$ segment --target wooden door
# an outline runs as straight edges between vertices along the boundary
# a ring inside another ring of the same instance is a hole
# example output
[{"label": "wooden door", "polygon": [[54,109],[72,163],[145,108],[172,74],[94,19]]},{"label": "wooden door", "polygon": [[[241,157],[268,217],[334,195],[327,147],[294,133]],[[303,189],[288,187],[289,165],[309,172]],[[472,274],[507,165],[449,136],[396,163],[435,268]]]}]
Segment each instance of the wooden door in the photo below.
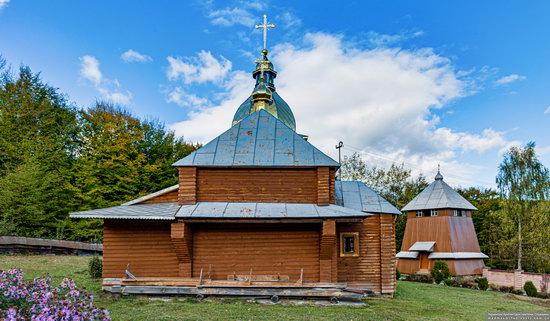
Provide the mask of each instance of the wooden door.
[{"label": "wooden door", "polygon": [[429,263],[428,254],[426,253],[421,253],[420,256],[420,270],[429,270]]}]

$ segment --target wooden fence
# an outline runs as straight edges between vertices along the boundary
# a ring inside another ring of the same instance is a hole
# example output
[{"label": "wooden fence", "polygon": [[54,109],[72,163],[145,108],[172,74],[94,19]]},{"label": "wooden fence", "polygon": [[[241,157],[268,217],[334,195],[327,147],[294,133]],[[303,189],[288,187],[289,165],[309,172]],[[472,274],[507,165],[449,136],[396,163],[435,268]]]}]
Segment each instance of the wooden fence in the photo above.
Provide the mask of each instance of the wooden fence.
[{"label": "wooden fence", "polygon": [[70,255],[84,255],[101,254],[103,250],[102,244],[101,244],[51,239],[33,238],[13,236],[0,236],[0,253],[7,254],[47,254]]}]

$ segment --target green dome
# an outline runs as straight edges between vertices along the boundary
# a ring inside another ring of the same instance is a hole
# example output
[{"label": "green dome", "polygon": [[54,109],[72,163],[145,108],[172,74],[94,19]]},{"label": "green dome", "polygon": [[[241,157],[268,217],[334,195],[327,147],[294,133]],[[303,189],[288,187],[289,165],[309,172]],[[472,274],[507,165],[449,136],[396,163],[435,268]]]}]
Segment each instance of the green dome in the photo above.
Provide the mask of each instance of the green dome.
[{"label": "green dome", "polygon": [[[259,109],[264,109],[293,130],[296,131],[296,124],[294,116],[289,106],[278,94],[275,90],[274,80],[277,74],[267,56],[267,49],[262,52],[262,59],[257,61],[255,70],[252,75],[256,80],[256,84],[253,92],[240,106],[237,110],[232,121],[232,126],[238,123],[247,116],[255,112]],[[259,99],[264,100],[265,104],[255,104],[254,97],[259,97]],[[261,97],[267,97],[264,91],[267,90],[272,96],[267,99]]]}]

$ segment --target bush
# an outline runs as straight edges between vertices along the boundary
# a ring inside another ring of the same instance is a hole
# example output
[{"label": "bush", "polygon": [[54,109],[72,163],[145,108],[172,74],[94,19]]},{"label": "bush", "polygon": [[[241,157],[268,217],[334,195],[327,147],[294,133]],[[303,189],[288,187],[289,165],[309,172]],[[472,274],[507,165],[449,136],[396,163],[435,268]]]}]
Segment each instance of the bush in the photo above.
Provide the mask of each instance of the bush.
[{"label": "bush", "polygon": [[440,260],[436,260],[434,264],[434,266],[431,271],[431,275],[435,282],[435,283],[439,284],[444,280],[450,277],[451,276],[450,271],[446,262]]},{"label": "bush", "polygon": [[451,278],[446,278],[448,279],[444,279],[443,281],[446,286],[453,286],[453,279]]},{"label": "bush", "polygon": [[530,297],[536,297],[537,295],[537,290],[532,281],[526,281],[523,288],[526,294]]},{"label": "bush", "polygon": [[399,270],[396,270],[396,278],[398,281],[401,277],[401,274]]},{"label": "bush", "polygon": [[487,278],[483,277],[478,279],[477,278],[478,287],[480,290],[485,291],[488,289],[489,285]]},{"label": "bush", "polygon": [[91,296],[77,288],[73,280],[66,278],[62,281],[59,287],[54,287],[50,285],[51,280],[49,277],[43,278],[36,278],[30,281],[23,281],[23,272],[17,268],[5,271],[0,271],[0,320],[102,320],[106,321],[111,319],[107,310],[101,310],[93,305],[93,300]]},{"label": "bush", "polygon": [[506,293],[512,293],[514,290],[513,286],[501,286],[500,288],[499,286],[499,291]]},{"label": "bush", "polygon": [[430,275],[424,274],[411,274],[406,276],[406,280],[409,281],[425,283],[432,283],[433,281],[432,277]]},{"label": "bush", "polygon": [[515,289],[510,292],[513,294],[520,295],[524,295],[524,291],[520,289],[516,290]]},{"label": "bush", "polygon": [[95,256],[90,259],[88,266],[89,268],[89,273],[92,279],[97,279],[102,277],[102,259],[97,256]]}]

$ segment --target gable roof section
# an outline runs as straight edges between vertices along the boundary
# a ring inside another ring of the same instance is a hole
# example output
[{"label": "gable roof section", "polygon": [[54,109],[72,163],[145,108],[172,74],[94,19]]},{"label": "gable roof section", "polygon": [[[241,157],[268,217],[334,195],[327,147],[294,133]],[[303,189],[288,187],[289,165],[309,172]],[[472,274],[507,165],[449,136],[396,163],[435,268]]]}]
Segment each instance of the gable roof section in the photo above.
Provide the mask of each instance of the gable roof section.
[{"label": "gable roof section", "polygon": [[468,201],[441,179],[437,179],[427,187],[405,206],[401,211],[409,211],[429,209],[438,209],[447,208],[471,210],[477,210],[477,208]]},{"label": "gable roof section", "polygon": [[336,202],[338,205],[370,213],[402,214],[401,212],[390,203],[362,182],[356,181],[336,181],[335,187],[336,191]]},{"label": "gable roof section", "polygon": [[173,166],[201,166],[224,167],[228,166],[237,167],[260,166],[289,167],[315,167],[319,166],[340,167],[339,163],[334,160],[319,150],[282,122],[264,110],[260,110],[251,114],[219,136],[191,154],[177,161]]},{"label": "gable roof section", "polygon": [[174,185],[153,193],[144,196],[130,201],[122,204],[123,205],[132,205],[140,203],[154,198],[179,189],[179,184]]}]

